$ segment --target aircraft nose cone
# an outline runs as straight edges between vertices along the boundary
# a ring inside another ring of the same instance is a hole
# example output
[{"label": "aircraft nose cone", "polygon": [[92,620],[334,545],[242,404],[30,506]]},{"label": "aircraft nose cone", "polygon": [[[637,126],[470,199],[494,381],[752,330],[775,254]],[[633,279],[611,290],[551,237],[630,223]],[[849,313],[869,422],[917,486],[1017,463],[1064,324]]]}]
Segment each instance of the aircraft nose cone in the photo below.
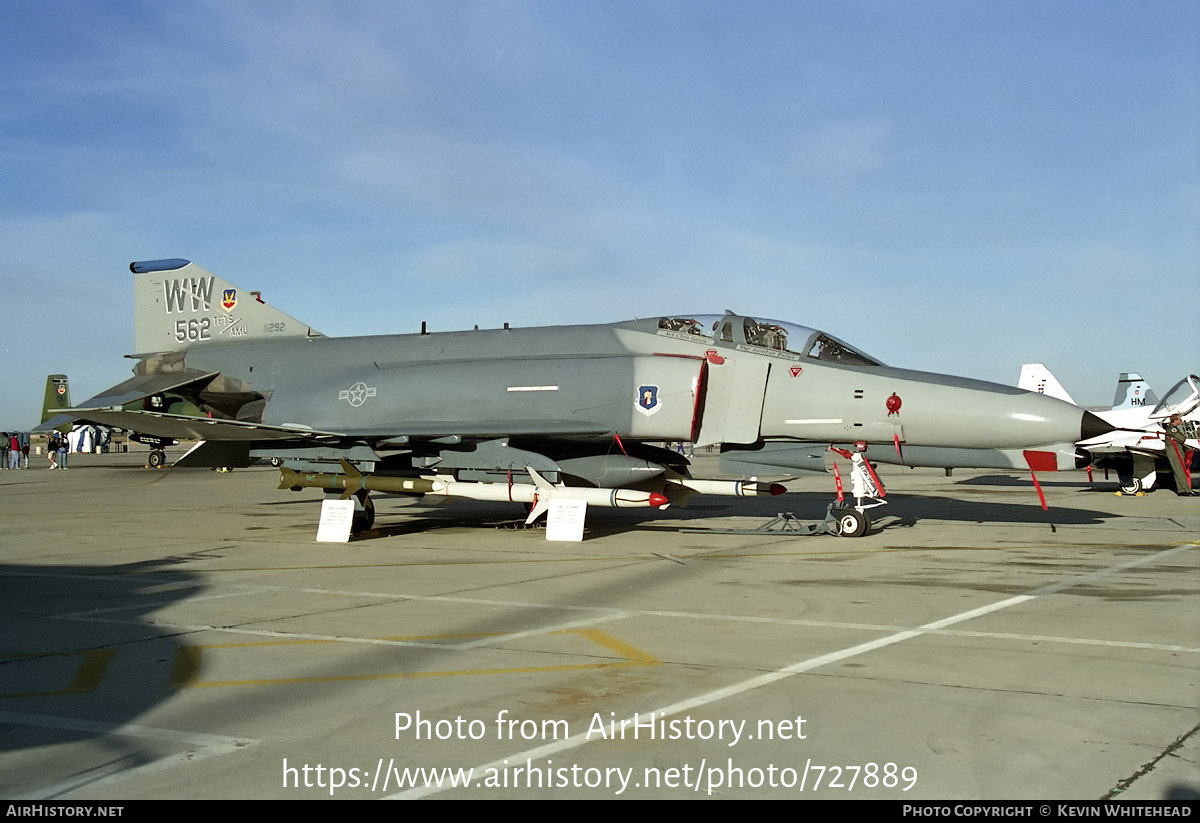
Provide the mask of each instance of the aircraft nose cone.
[{"label": "aircraft nose cone", "polygon": [[1080,440],[1088,440],[1092,438],[1102,436],[1117,430],[1116,427],[1094,414],[1085,410],[1082,415],[1081,426],[1081,435]]}]

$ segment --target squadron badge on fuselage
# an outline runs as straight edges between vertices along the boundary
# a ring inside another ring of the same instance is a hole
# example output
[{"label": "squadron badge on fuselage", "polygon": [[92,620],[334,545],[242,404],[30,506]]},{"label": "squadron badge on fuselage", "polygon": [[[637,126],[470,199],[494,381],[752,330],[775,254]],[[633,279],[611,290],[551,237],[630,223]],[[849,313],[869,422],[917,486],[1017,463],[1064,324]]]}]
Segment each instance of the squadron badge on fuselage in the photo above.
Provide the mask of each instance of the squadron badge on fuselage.
[{"label": "squadron badge on fuselage", "polygon": [[636,402],[637,409],[642,413],[648,416],[658,411],[661,407],[658,394],[660,388],[655,385],[643,385],[638,388],[638,394]]},{"label": "squadron badge on fuselage", "polygon": [[237,304],[236,289],[223,289],[221,305],[222,309],[228,312],[235,308]]}]

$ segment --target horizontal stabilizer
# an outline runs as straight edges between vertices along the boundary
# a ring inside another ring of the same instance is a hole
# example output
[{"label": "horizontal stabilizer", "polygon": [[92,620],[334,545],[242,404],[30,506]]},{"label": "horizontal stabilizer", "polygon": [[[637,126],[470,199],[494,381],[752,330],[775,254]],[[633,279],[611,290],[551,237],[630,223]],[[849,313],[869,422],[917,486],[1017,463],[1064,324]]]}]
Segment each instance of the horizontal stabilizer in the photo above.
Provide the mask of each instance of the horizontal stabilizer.
[{"label": "horizontal stabilizer", "polygon": [[344,437],[342,433],[318,431],[309,428],[269,425],[255,422],[171,414],[159,412],[125,409],[120,406],[71,409],[68,413],[76,418],[101,425],[124,429],[159,438],[209,440],[246,441],[303,439],[308,440],[323,437]]},{"label": "horizontal stabilizer", "polygon": [[210,380],[219,373],[188,370],[183,372],[161,373],[135,376],[85,401],[78,407],[55,407],[53,416],[46,418],[34,431],[48,431],[62,425],[78,420],[127,428],[131,427],[106,423],[81,413],[86,410],[99,409],[110,411],[149,397]]}]

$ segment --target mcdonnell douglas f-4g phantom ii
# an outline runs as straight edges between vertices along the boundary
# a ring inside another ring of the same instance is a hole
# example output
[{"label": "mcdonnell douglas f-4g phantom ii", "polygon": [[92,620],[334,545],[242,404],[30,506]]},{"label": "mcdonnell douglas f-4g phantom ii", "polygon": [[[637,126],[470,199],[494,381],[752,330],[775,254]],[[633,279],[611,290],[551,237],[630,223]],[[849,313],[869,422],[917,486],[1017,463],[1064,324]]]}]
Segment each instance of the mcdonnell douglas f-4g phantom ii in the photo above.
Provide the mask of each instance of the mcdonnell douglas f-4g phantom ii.
[{"label": "mcdonnell douglas f-4g phantom ii", "polygon": [[[656,443],[722,444],[722,470],[747,475],[825,469],[829,447],[868,461],[916,466],[1016,468],[1042,471],[1076,467],[1076,442],[1111,429],[1097,417],[1063,401],[998,384],[892,368],[828,334],[808,327],[736,315],[659,317],[613,324],[329,338],[184,259],[131,263],[135,281],[135,376],[64,414],[157,437],[203,441],[175,465],[230,467],[266,459],[283,466],[281,487],[322,486],[356,496],[360,530],[374,521],[369,491],[534,503],[531,520],[558,494],[605,506],[664,506],[693,492],[727,494],[779,493],[779,485],[692,479],[686,458]],[[860,495],[858,505],[838,508],[837,532],[862,535],[870,524]],[[186,400],[205,415],[164,413],[162,398]]]}]

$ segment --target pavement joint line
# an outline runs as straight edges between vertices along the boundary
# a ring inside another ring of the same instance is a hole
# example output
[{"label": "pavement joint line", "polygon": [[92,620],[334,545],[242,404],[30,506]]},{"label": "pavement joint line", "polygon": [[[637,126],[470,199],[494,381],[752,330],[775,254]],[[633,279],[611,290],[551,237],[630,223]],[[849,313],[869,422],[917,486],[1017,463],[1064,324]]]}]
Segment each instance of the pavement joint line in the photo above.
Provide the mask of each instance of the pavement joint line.
[{"label": "pavement joint line", "polygon": [[165,741],[192,747],[187,751],[154,760],[129,769],[123,769],[97,777],[79,777],[46,787],[20,799],[27,800],[42,800],[58,798],[85,787],[89,788],[130,778],[140,774],[162,771],[209,757],[230,753],[249,746],[258,745],[259,740],[151,727],[134,724],[117,724],[48,715],[6,711],[0,711],[0,723],[6,724],[58,729],[132,738]]},{"label": "pavement joint line", "polygon": [[[148,612],[160,606],[169,606],[179,602],[177,598],[157,601],[139,600],[136,604],[99,609],[95,609],[48,616],[48,619],[85,619],[91,616],[126,611]],[[186,602],[195,603],[210,600],[264,593],[264,590],[249,590],[212,594],[186,598]]]},{"label": "pavement joint line", "polygon": [[[884,637],[797,662],[791,665],[747,679],[731,685],[654,709],[647,714],[657,718],[668,717],[732,697],[826,665],[890,646],[940,629],[1028,602],[1127,569],[1151,563],[1194,548],[1195,544],[1185,544],[1081,575],[1073,576],[1020,595],[956,614]],[[509,762],[530,761],[580,747],[590,742],[587,732],[500,758],[472,768],[471,774],[506,768]],[[440,793],[450,787],[426,786],[389,795],[386,799],[415,799]],[[635,717],[629,717],[628,722],[636,722]]]}]

